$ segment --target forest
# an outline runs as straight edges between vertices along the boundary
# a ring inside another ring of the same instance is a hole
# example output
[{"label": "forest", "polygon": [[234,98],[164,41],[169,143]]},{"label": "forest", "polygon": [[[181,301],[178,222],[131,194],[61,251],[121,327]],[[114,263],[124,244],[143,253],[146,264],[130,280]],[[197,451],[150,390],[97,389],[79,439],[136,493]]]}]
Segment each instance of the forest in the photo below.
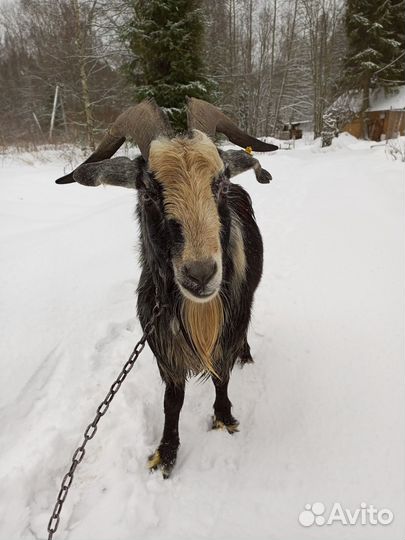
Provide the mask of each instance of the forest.
[{"label": "forest", "polygon": [[404,83],[405,1],[400,0],[226,0],[219,2],[215,0],[20,0],[0,3],[0,147],[69,142],[92,148],[107,125],[126,107],[146,97],[153,97],[167,111],[178,130],[184,126],[185,96],[201,97],[215,103],[238,121],[242,128],[257,136],[275,136],[283,125],[297,121],[316,137],[330,138],[352,114],[351,103],[353,94],[361,96],[363,110],[367,110],[369,90],[382,87],[387,92]]},{"label": "forest", "polygon": [[[0,540],[405,540],[405,396],[404,392],[405,264],[405,0],[0,0]],[[206,101],[198,115],[190,114],[190,131],[185,132],[187,96]],[[146,102],[125,115],[125,109],[149,97],[157,102],[180,137],[175,139],[158,107]],[[172,385],[163,384],[170,371],[178,372]],[[230,122],[214,110],[210,102],[224,112]],[[211,143],[217,131],[225,138]]]}]

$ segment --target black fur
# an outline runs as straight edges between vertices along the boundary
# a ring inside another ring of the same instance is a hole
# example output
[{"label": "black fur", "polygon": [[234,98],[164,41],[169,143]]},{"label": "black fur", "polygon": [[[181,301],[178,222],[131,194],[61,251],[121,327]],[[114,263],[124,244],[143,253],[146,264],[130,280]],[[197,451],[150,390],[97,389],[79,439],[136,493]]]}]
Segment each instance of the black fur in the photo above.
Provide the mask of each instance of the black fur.
[{"label": "black fur", "polygon": [[[221,239],[223,255],[223,280],[220,293],[226,307],[224,324],[220,340],[224,354],[223,361],[219,367],[221,376],[228,376],[239,354],[244,350],[254,292],[261,278],[263,261],[263,246],[261,236],[255,219],[250,197],[240,185],[231,184],[226,201],[219,201],[218,208],[222,226]],[[151,317],[155,301],[155,289],[161,303],[167,305],[157,323],[157,330],[149,337],[148,342],[156,357],[162,377],[165,382],[177,384],[179,380],[179,374],[170,371],[170,366],[165,363],[165,349],[171,336],[169,331],[173,317],[177,317],[182,298],[174,279],[171,263],[171,251],[178,246],[171,232],[171,222],[165,219],[157,201],[143,203],[141,194],[137,210],[137,214],[140,225],[141,264],[142,271],[138,287],[138,315],[143,328]],[[242,282],[239,292],[232,289],[232,280],[234,269],[234,263],[229,249],[229,241],[232,216],[236,216],[243,229],[243,237],[246,260],[246,279]]]},{"label": "black fur", "polygon": [[[118,158],[91,163],[91,158],[69,175],[61,179],[60,183],[75,181],[87,186],[96,186],[103,183],[138,189],[137,217],[140,225],[140,247],[142,272],[138,287],[138,314],[142,327],[146,325],[151,318],[156,299],[166,306],[156,324],[156,331],[148,337],[148,342],[156,358],[160,373],[166,385],[164,406],[165,414],[165,426],[161,442],[153,461],[161,466],[164,476],[168,476],[175,462],[179,443],[178,424],[180,411],[183,403],[185,383],[189,376],[199,374],[205,378],[210,375],[201,371],[201,364],[182,321],[181,313],[183,298],[174,279],[172,257],[182,252],[184,242],[182,224],[165,218],[162,187],[148,171],[147,162],[140,156],[132,161],[126,158]],[[237,423],[231,413],[231,405],[227,393],[230,374],[238,357],[242,364],[252,361],[246,335],[249,323],[254,292],[261,278],[263,259],[263,248],[261,236],[255,219],[250,197],[242,187],[231,183],[230,178],[252,167],[259,182],[268,183],[272,176],[263,169],[255,158],[243,151],[225,151],[218,149],[224,164],[224,171],[212,181],[212,195],[216,201],[221,224],[221,240],[223,273],[220,291],[224,312],[224,320],[217,349],[222,351],[221,356],[215,358],[214,368],[219,377],[214,379],[216,394],[214,406],[214,427],[225,427],[232,433]],[[235,271],[236,254],[235,247],[235,230],[239,239],[241,234],[246,262],[244,275]],[[188,356],[188,364],[175,354],[179,346]]]},{"label": "black fur", "polygon": [[[159,448],[162,471],[167,477],[174,465],[179,444],[178,421],[184,397],[184,386],[187,378],[190,374],[185,367],[181,369],[174,367],[168,360],[167,351],[173,338],[171,327],[173,319],[178,320],[181,328],[181,318],[179,312],[182,298],[175,282],[171,262],[171,253],[180,247],[182,241],[181,226],[165,219],[160,197],[144,202],[142,190],[139,195],[137,214],[140,225],[141,261],[142,271],[138,287],[138,315],[143,328],[151,317],[156,293],[159,301],[167,306],[157,322],[156,330],[147,340],[156,358],[162,378],[166,384],[165,405],[165,428]],[[227,395],[227,388],[230,374],[238,357],[244,362],[247,355],[251,358],[246,336],[249,323],[254,292],[261,278],[263,259],[263,250],[262,239],[255,219],[250,197],[240,185],[231,184],[226,194],[217,194],[219,212],[221,223],[221,239],[223,262],[223,278],[220,292],[224,307],[224,323],[220,339],[223,356],[219,364],[214,366],[221,380],[214,379],[216,398],[214,406],[215,418],[228,427],[237,424],[231,413],[231,404]],[[230,248],[230,237],[232,222],[235,218],[241,226],[246,260],[246,278],[237,288],[233,285],[234,269],[233,253]],[[145,181],[154,185],[152,189],[157,189],[153,177]],[[183,329],[188,346],[193,347]]]}]

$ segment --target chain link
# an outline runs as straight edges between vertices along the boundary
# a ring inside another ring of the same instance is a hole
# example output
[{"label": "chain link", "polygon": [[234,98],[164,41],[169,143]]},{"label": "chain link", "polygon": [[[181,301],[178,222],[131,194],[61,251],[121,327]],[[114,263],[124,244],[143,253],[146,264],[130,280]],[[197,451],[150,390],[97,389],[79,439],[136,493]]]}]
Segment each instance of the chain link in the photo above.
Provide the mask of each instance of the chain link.
[{"label": "chain link", "polygon": [[146,344],[148,336],[155,330],[155,324],[162,311],[165,306],[161,306],[157,298],[152,313],[151,318],[145,326],[143,334],[141,338],[135,346],[129,358],[123,367],[120,373],[111,386],[106,396],[97,408],[93,421],[89,424],[84,432],[82,443],[74,452],[69,470],[62,479],[61,486],[57,496],[57,500],[47,527],[48,535],[48,540],[52,540],[59,526],[61,512],[68,493],[73,481],[75,470],[85,456],[87,443],[95,436],[98,428],[98,422],[106,413],[112,400],[120,388],[122,383],[132,369],[136,361]]}]

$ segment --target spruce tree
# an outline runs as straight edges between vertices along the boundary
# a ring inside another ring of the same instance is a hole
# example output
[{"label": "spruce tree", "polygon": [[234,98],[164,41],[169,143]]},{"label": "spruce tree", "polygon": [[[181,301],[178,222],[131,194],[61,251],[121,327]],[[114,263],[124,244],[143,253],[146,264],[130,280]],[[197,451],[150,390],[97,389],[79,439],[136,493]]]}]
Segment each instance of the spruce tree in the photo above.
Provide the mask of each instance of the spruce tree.
[{"label": "spruce tree", "polygon": [[154,97],[160,107],[165,109],[176,130],[184,130],[186,126],[186,117],[185,112],[186,96],[209,99],[214,85],[205,75],[202,57],[204,26],[203,14],[196,0],[130,0],[134,16],[126,28],[125,37],[134,56],[132,61],[125,66],[131,82],[135,85],[135,97],[138,101],[147,98]]},{"label": "spruce tree", "polygon": [[404,82],[403,61],[399,58],[404,48],[404,36],[405,14],[403,1],[387,0],[347,0],[346,19],[346,27],[348,42],[348,54],[345,59],[344,82],[347,89],[363,90],[363,111],[369,107],[369,90],[377,86],[389,87]]}]

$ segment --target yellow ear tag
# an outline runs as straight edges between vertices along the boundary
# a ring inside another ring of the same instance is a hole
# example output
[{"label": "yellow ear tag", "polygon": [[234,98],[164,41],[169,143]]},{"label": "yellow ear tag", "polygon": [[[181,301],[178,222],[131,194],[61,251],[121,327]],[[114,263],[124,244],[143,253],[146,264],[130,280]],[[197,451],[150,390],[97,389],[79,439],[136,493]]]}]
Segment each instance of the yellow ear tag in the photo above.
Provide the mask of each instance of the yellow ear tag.
[{"label": "yellow ear tag", "polygon": [[249,154],[253,154],[253,150],[251,146],[249,146],[245,148],[245,152]]}]

